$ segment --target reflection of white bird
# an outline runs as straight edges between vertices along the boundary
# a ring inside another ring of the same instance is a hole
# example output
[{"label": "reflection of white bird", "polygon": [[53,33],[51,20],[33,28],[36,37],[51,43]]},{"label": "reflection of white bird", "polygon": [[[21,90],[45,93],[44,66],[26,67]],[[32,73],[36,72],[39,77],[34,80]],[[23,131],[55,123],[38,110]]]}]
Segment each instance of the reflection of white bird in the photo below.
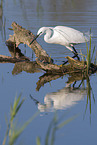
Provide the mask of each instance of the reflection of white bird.
[{"label": "reflection of white bird", "polygon": [[84,34],[81,32],[72,28],[64,26],[55,26],[57,27],[52,28],[54,27],[42,27],[38,30],[37,35],[30,44],[32,44],[34,40],[36,40],[38,36],[43,35],[41,34],[45,34],[44,36],[44,40],[48,43],[58,44],[63,45],[74,53],[78,58],[79,60],[79,57],[78,57],[76,49],[74,47],[75,43],[76,44],[87,42],[89,41],[89,34]]},{"label": "reflection of white bird", "polygon": [[59,92],[54,92],[46,95],[44,99],[44,104],[42,104],[38,103],[38,108],[41,112],[52,111],[61,109],[63,110],[71,107],[76,104],[77,104],[77,102],[83,99],[86,94],[86,90],[84,89],[72,89],[68,87],[67,89],[65,86],[65,88],[58,91]]}]

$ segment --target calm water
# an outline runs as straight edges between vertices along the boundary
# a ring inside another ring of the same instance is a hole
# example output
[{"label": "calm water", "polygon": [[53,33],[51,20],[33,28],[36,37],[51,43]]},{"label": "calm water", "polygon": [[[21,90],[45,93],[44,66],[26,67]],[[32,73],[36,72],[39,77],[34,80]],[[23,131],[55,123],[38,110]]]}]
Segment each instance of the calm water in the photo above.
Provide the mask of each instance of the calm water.
[{"label": "calm water", "polygon": [[[36,91],[37,83],[41,78],[39,77],[44,74],[43,70],[37,73],[27,73],[26,71],[22,71],[16,75],[12,73],[16,64],[4,63],[6,64],[0,63],[0,112],[0,143],[1,145],[7,128],[6,126],[5,115],[9,118],[10,114],[10,104],[13,103],[15,96],[19,96],[20,93],[22,93],[22,98],[25,97],[25,101],[18,114],[16,117],[18,121],[17,126],[20,126],[26,121],[33,116],[35,112],[40,111],[40,114],[32,121],[19,138],[15,144],[31,145],[35,145],[37,136],[39,136],[41,140],[41,145],[45,145],[45,139],[47,131],[51,122],[55,115],[57,109],[57,117],[59,118],[58,125],[64,121],[76,116],[73,120],[59,129],[55,131],[54,145],[72,145],[97,145],[97,101],[97,74],[90,76],[90,82],[84,81],[84,87],[74,90],[66,88],[66,83],[70,78],[67,76],[62,77],[48,83],[41,87],[39,91]],[[38,29],[43,26],[49,26],[64,25],[69,26],[84,32],[90,31],[90,27],[93,33],[92,44],[92,48],[95,46],[97,50],[97,0],[52,0],[14,0],[3,0],[2,3],[2,7],[0,7],[0,54],[10,56],[7,46],[5,45],[5,41],[14,33],[7,28],[11,28],[11,24],[14,20],[20,25],[27,29],[31,30],[35,35]],[[61,64],[65,59],[64,57],[67,55],[71,55],[71,52],[63,47],[63,46],[48,44],[43,41],[43,38],[39,38],[38,41],[42,47],[46,50],[49,55],[52,56],[56,63]],[[22,45],[19,47],[24,54],[32,59],[33,54],[33,60],[36,60],[33,51],[29,47]],[[86,44],[76,45],[77,50],[80,52],[80,48],[85,55],[86,53]],[[39,102],[36,106],[35,102],[30,97],[30,95]],[[79,81],[76,86],[81,82]],[[55,124],[51,127],[54,128]],[[88,97],[90,91],[90,97]]]}]

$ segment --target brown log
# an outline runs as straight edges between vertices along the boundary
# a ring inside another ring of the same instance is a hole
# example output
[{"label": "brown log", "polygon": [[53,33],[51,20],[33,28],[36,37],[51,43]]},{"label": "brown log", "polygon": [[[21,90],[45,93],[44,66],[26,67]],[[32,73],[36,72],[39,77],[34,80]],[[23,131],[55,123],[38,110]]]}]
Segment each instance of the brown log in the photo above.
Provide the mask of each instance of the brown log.
[{"label": "brown log", "polygon": [[23,43],[27,45],[31,48],[33,48],[31,49],[35,52],[36,56],[37,57],[42,61],[46,62],[51,63],[53,62],[53,58],[52,60],[43,48],[42,50],[42,48],[36,40],[30,45],[31,42],[34,38],[35,37],[34,34],[31,33],[31,31],[27,30],[19,25],[15,22],[12,23],[12,29],[13,27],[14,34],[10,36],[10,38],[5,42],[8,44],[14,43],[16,46],[17,48],[21,42],[22,43]]},{"label": "brown log", "polygon": [[0,62],[3,63],[12,63],[21,62],[26,61],[20,58],[17,58],[3,55],[0,55]]},{"label": "brown log", "polygon": [[[35,53],[37,57],[36,61],[38,65],[41,69],[46,71],[47,73],[52,74],[67,74],[65,73],[69,74],[77,72],[81,73],[86,72],[87,68],[86,62],[76,60],[68,56],[67,57],[69,64],[63,65],[58,65],[53,63],[53,59],[50,57],[49,56],[43,48],[42,50],[42,47],[38,44],[36,40],[30,45],[31,41],[33,40],[35,36],[28,30],[27,30],[19,25],[15,22],[14,23],[13,21],[12,26],[14,33],[6,42],[6,44],[10,46],[13,45],[14,50],[18,47],[20,43],[23,43],[27,45],[31,48],[32,48]],[[91,64],[90,70],[89,71],[90,73],[96,71],[97,69],[97,65]],[[28,59],[24,56],[20,56],[21,58],[22,59],[26,59],[24,60]],[[16,58],[12,58],[13,60]],[[30,61],[29,57],[28,60]],[[19,59],[18,56],[17,59]]]},{"label": "brown log", "polygon": [[28,73],[36,73],[40,72],[40,68],[39,70],[40,66],[36,63],[36,61],[33,62],[29,61],[25,61],[23,62],[19,62],[15,63],[14,70],[13,68],[12,74],[15,75],[16,75],[22,72],[23,71],[27,72]]},{"label": "brown log", "polygon": [[[74,82],[79,80],[83,80],[87,78],[87,67],[86,62],[76,60],[68,56],[67,57],[68,62],[69,64],[62,65],[58,65],[53,63],[53,59],[50,57],[49,56],[43,48],[38,44],[36,40],[30,45],[31,42],[35,36],[34,35],[34,34],[24,28],[23,28],[15,22],[13,22],[12,25],[14,33],[13,35],[9,37],[9,38],[6,42],[6,44],[12,57],[8,56],[0,55],[0,62],[3,63],[15,63],[14,70],[13,68],[12,74],[15,75],[23,71],[25,71],[29,73],[33,73],[40,72],[40,69],[44,70],[46,73],[42,76],[40,77],[38,83],[37,81],[37,86],[36,90],[38,90],[46,83],[56,79],[66,74],[69,74],[70,78],[69,76],[67,83],[70,84]],[[20,43],[23,43],[27,45],[31,48],[32,48],[36,55],[36,61],[30,61],[30,58],[27,57],[22,54],[20,49],[18,47]],[[89,75],[94,72],[97,71],[97,65],[95,65],[91,63],[89,71]]]}]

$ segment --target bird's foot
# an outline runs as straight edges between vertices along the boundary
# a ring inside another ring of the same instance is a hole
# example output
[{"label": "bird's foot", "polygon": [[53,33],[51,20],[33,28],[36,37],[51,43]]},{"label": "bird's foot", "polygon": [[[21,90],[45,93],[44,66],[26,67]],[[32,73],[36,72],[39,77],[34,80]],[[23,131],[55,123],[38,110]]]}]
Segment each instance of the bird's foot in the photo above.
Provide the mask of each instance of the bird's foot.
[{"label": "bird's foot", "polygon": [[78,55],[79,54],[75,54],[75,58],[76,56],[79,61],[80,61],[80,59]]},{"label": "bird's foot", "polygon": [[[73,53],[75,54],[72,58],[78,57],[77,58],[80,62],[80,59],[78,55],[78,54]],[[64,65],[68,63],[68,59],[67,61],[63,61],[65,62],[61,65]]]}]

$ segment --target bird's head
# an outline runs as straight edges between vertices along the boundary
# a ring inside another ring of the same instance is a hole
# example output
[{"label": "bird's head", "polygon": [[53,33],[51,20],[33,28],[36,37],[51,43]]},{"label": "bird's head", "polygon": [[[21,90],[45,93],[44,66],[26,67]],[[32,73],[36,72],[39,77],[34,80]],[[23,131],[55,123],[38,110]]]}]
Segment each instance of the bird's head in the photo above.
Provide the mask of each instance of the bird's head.
[{"label": "bird's head", "polygon": [[42,27],[38,30],[37,34],[33,40],[31,41],[30,45],[41,35],[44,33],[45,33],[45,32],[47,28],[48,27]]},{"label": "bird's head", "polygon": [[37,35],[40,36],[43,34],[45,34],[47,29],[49,28],[47,27],[42,27],[38,30]]},{"label": "bird's head", "polygon": [[47,33],[45,32],[51,27],[42,27],[38,30],[37,34],[30,44],[31,45],[37,38],[43,34]]}]

